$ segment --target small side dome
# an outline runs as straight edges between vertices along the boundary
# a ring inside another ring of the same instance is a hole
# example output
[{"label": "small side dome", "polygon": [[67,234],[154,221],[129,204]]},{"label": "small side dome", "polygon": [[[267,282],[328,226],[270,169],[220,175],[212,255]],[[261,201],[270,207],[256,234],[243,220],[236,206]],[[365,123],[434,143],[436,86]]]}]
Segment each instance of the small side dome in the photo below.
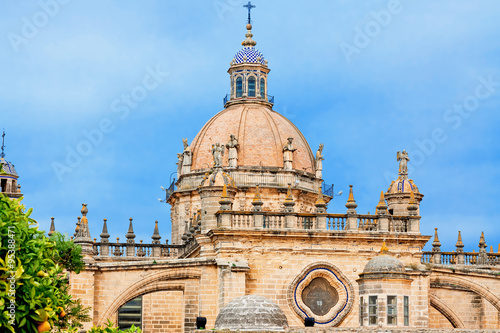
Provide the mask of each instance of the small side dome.
[{"label": "small side dome", "polygon": [[401,177],[401,175],[398,179],[392,182],[387,192],[388,194],[405,193],[409,193],[412,191],[415,193],[419,193],[418,187],[414,184],[413,180],[406,177]]},{"label": "small side dome", "polygon": [[401,261],[389,255],[380,255],[370,260],[366,265],[363,271],[363,274],[370,273],[405,273],[405,267]]},{"label": "small side dome", "polygon": [[4,175],[8,175],[18,177],[18,175],[15,169],[13,164],[7,161],[3,158],[0,158],[0,174]]},{"label": "small side dome", "polygon": [[244,47],[235,55],[234,60],[234,64],[247,63],[259,63],[263,65],[266,65],[266,60],[264,59],[264,55],[259,51],[253,47]]},{"label": "small side dome", "polygon": [[230,302],[222,309],[217,317],[215,324],[215,329],[220,330],[225,330],[256,331],[260,330],[265,331],[284,331],[288,326],[287,318],[279,306],[270,300],[264,297],[256,295],[247,295],[235,299]]}]

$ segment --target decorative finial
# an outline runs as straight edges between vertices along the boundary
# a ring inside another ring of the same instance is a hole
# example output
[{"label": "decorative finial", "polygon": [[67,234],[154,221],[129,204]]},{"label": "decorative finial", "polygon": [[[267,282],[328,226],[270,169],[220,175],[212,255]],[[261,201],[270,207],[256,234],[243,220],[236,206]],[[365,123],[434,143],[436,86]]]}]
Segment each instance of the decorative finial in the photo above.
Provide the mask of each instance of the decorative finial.
[{"label": "decorative finial", "polygon": [[256,8],[256,6],[251,4],[251,1],[250,1],[245,5],[242,7],[247,8],[248,8],[248,24],[251,24],[251,9]]},{"label": "decorative finial", "polygon": [[380,214],[386,214],[387,212],[387,205],[385,201],[384,193],[385,192],[381,191],[379,202],[377,206],[376,205],[377,213]]},{"label": "decorative finial", "polygon": [[53,235],[51,234],[54,234],[55,230],[54,217],[51,217],[51,221],[50,230],[48,234],[49,237]]},{"label": "decorative finial", "polygon": [[481,248],[486,248],[487,246],[485,242],[484,232],[482,231],[480,239],[479,246]]},{"label": "decorative finial", "polygon": [[87,205],[88,204],[84,203],[83,202],[81,212],[83,217],[85,217],[88,212]]},{"label": "decorative finial", "polygon": [[135,243],[134,239],[135,239],[136,236],[133,230],[133,219],[131,218],[129,218],[129,226],[128,231],[126,235],[127,241],[127,243]]},{"label": "decorative finial", "polygon": [[461,253],[463,252],[464,244],[463,244],[461,235],[461,231],[458,231],[458,237],[457,242],[455,246],[456,246],[456,251],[457,253]]},{"label": "decorative finial", "polygon": [[154,232],[151,238],[153,239],[152,243],[155,244],[160,244],[160,241],[161,237],[159,233],[158,225],[158,221],[156,219],[155,223]]},{"label": "decorative finial", "polygon": [[322,191],[322,187],[320,186],[319,185],[318,192],[318,198],[316,202],[315,203],[316,206],[322,206],[327,204],[325,203]]},{"label": "decorative finial", "polygon": [[387,246],[386,247],[386,243],[384,239],[380,252],[380,255],[383,255],[388,254],[389,250]]},{"label": "decorative finial", "polygon": [[103,224],[102,233],[100,234],[101,240],[101,242],[109,242],[109,238],[110,236],[108,232],[107,225],[107,219],[103,219]]},{"label": "decorative finial", "polygon": [[435,228],[435,231],[434,240],[432,244],[433,248],[433,251],[437,252],[441,251],[440,250],[441,243],[439,242],[438,233],[438,228]]},{"label": "decorative finial", "polygon": [[356,203],[354,199],[353,192],[353,185],[349,185],[349,187],[350,187],[348,200],[345,206],[348,208],[348,212],[355,213],[354,209],[357,208],[358,205]]},{"label": "decorative finial", "polygon": [[4,149],[5,147],[4,142],[5,134],[5,130],[3,130],[2,139],[2,144],[1,149],[0,158],[4,158],[5,156]]}]

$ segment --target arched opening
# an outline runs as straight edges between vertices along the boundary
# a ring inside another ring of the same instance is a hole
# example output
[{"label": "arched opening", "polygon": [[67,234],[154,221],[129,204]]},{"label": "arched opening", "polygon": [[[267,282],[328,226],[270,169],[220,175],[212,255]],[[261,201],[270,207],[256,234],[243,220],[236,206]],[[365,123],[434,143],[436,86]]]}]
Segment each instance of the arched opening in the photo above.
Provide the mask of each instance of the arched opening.
[{"label": "arched opening", "polygon": [[118,309],[118,325],[121,330],[125,330],[130,328],[133,324],[136,328],[137,327],[142,329],[142,296],[133,299],[126,303]]},{"label": "arched opening", "polygon": [[263,78],[261,78],[260,83],[260,94],[261,98],[265,98],[265,79]]},{"label": "arched opening", "polygon": [[243,82],[242,77],[238,77],[236,80],[236,97],[242,97],[243,93]]},{"label": "arched opening", "polygon": [[248,80],[248,96],[251,97],[255,97],[256,95],[256,81],[254,77],[250,77]]}]

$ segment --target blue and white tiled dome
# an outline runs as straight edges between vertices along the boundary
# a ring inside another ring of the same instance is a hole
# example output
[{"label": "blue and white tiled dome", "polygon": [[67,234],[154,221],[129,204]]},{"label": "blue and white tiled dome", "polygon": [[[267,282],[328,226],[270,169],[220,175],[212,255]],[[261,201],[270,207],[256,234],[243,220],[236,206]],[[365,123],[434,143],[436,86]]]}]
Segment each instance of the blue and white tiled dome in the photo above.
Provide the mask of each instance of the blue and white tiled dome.
[{"label": "blue and white tiled dome", "polygon": [[262,53],[253,47],[244,47],[235,55],[234,62],[235,64],[246,63],[259,63],[263,65],[266,65],[266,61]]}]

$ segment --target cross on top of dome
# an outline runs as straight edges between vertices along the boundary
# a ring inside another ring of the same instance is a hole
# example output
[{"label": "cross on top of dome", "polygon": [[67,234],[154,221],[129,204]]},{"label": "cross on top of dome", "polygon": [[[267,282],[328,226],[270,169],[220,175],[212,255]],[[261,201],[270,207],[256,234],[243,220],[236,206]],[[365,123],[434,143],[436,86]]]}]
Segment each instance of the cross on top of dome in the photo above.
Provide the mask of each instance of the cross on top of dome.
[{"label": "cross on top of dome", "polygon": [[5,147],[4,142],[5,134],[5,130],[3,130],[2,139],[2,144],[1,149],[0,158],[4,158],[5,156],[4,149]]},{"label": "cross on top of dome", "polygon": [[242,7],[248,8],[248,24],[251,24],[251,9],[256,8],[256,6],[251,4],[251,1],[250,1],[245,5]]}]

